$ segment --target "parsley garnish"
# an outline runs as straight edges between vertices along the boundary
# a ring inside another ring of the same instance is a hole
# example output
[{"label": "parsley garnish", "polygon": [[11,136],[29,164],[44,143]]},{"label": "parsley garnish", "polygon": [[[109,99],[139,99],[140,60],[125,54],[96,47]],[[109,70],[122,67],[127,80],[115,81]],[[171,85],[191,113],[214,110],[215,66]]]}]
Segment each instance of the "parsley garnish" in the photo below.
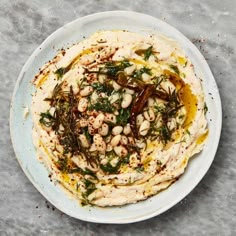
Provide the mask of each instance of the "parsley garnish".
[{"label": "parsley garnish", "polygon": [[145,73],[149,75],[152,75],[151,69],[146,67],[141,68],[140,70],[136,70],[133,74],[133,77],[139,79],[141,79],[142,74]]},{"label": "parsley garnish", "polygon": [[109,84],[102,84],[98,82],[94,83],[93,82],[92,87],[99,93],[103,92],[109,94],[107,95],[111,95],[111,94],[113,91],[113,87],[108,85]]},{"label": "parsley garnish", "polygon": [[175,65],[169,65],[169,66],[175,73],[179,75],[180,72],[179,71],[178,67]]},{"label": "parsley garnish", "polygon": [[114,108],[110,103],[107,97],[103,98],[99,98],[95,104],[91,104],[88,109],[91,110],[101,111],[111,113],[114,111]]},{"label": "parsley garnish", "polygon": [[152,54],[152,52],[153,46],[150,46],[144,53],[144,60],[147,61]]},{"label": "parsley garnish", "polygon": [[85,178],[84,183],[86,189],[86,193],[85,191],[84,195],[86,198],[88,196],[96,190],[96,185],[94,183],[87,179],[86,180]]},{"label": "parsley garnish", "polygon": [[118,124],[123,126],[127,124],[130,117],[130,109],[123,109],[123,108],[119,111],[119,115],[115,118],[117,118],[117,122]]},{"label": "parsley garnish", "polygon": [[122,61],[118,64],[112,61],[113,62],[107,62],[105,65],[106,70],[105,73],[106,74],[109,76],[116,76],[119,71],[124,71],[124,69],[131,66],[131,65],[128,60],[123,60],[125,61]]},{"label": "parsley garnish", "polygon": [[59,80],[61,78],[62,78],[65,73],[69,70],[67,67],[62,67],[58,69],[54,72],[57,76]]},{"label": "parsley garnish", "polygon": [[52,126],[52,125],[54,122],[54,117],[48,112],[50,111],[48,111],[44,113],[40,113],[40,117],[39,122],[45,126],[48,127]]}]

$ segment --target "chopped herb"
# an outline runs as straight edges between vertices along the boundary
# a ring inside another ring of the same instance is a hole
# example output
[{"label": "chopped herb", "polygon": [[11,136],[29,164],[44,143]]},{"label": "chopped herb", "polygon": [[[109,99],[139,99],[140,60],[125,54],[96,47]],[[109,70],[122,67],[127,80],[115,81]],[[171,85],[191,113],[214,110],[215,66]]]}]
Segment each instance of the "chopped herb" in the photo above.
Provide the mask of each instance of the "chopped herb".
[{"label": "chopped herb", "polygon": [[96,186],[95,183],[94,183],[87,179],[84,180],[84,186],[85,184],[86,191],[84,195],[86,197],[87,197],[96,190]]},{"label": "chopped herb", "polygon": [[170,130],[167,125],[164,125],[162,126],[158,129],[159,133],[159,137],[162,142],[166,145],[168,142],[169,141],[171,141],[172,132]]},{"label": "chopped herb", "polygon": [[130,159],[130,155],[132,154],[128,153],[127,156],[122,159],[121,164],[128,164]]},{"label": "chopped herb", "polygon": [[62,78],[65,73],[69,70],[68,67],[62,67],[58,69],[55,71],[56,76],[57,74],[58,79]]},{"label": "chopped herb", "polygon": [[115,118],[117,119],[117,124],[121,125],[123,126],[127,124],[130,117],[130,110],[129,108],[123,109],[123,108],[119,111],[119,115]]},{"label": "chopped herb", "polygon": [[154,111],[157,113],[163,113],[165,109],[165,106],[163,105],[154,105]]},{"label": "chopped herb", "polygon": [[[108,163],[104,165],[100,164],[100,166],[101,170],[105,172],[105,173],[114,174],[118,173],[119,170],[122,164],[128,164],[129,162],[130,154],[127,154],[127,156],[121,159],[120,158],[116,165],[117,166],[112,166],[109,161]],[[114,151],[110,151],[108,155],[108,159],[111,159],[117,156],[116,155],[114,152]]]},{"label": "chopped herb", "polygon": [[67,172],[69,167],[68,166],[68,159],[66,158],[60,158],[60,160],[59,158],[57,162],[58,168],[58,169],[62,171],[64,173],[66,173]]},{"label": "chopped herb", "polygon": [[108,96],[109,94],[110,96],[113,91],[113,87],[107,84],[103,84],[96,82],[97,83],[93,83],[92,86],[95,90],[99,93],[103,92],[108,94]]},{"label": "chopped herb", "polygon": [[190,136],[191,134],[189,130],[187,128],[186,133],[187,134]]},{"label": "chopped herb", "polygon": [[133,74],[133,77],[139,79],[141,79],[142,74],[145,73],[149,75],[152,75],[151,69],[146,67],[144,67],[140,69],[135,71]]},{"label": "chopped herb", "polygon": [[132,66],[128,60],[124,60],[120,62],[120,68],[124,70],[126,68]]},{"label": "chopped herb", "polygon": [[91,110],[101,111],[111,113],[114,111],[114,108],[110,103],[107,97],[103,98],[99,98],[95,104],[91,104],[88,109]]},{"label": "chopped herb", "polygon": [[203,107],[204,111],[205,116],[208,111],[208,107],[206,103],[204,103],[204,109]]},{"label": "chopped herb", "polygon": [[178,67],[175,65],[169,65],[169,66],[175,73],[179,75],[180,72],[179,71]]},{"label": "chopped herb", "polygon": [[107,74],[109,76],[114,76],[112,77],[116,76],[119,71],[124,71],[124,69],[131,66],[131,65],[128,60],[123,60],[125,61],[121,61],[118,65],[117,63],[113,61],[111,62],[107,62],[105,65],[105,70],[106,68],[105,74]]},{"label": "chopped herb", "polygon": [[147,61],[153,52],[153,50],[152,52],[153,46],[150,46],[144,53],[144,60]]},{"label": "chopped herb", "polygon": [[159,75],[161,76],[157,76],[152,79],[154,83],[156,86],[157,87],[159,87],[161,83],[167,79],[166,75]]},{"label": "chopped herb", "polygon": [[182,119],[186,116],[182,114],[183,115],[181,115],[177,118]]},{"label": "chopped herb", "polygon": [[50,113],[49,111],[48,111],[44,113],[40,113],[40,117],[39,122],[45,126],[48,127],[52,126],[52,125],[54,122],[54,118]]},{"label": "chopped herb", "polygon": [[82,129],[85,136],[90,143],[92,142],[92,137],[89,133],[88,131],[88,127],[85,127]]},{"label": "chopped herb", "polygon": [[116,166],[112,166],[109,161],[107,164],[103,165],[101,163],[100,167],[102,170],[103,171],[106,173],[112,174],[116,174],[118,171],[120,167],[120,162],[118,162]]},{"label": "chopped herb", "polygon": [[145,61],[147,61],[152,54],[153,54],[153,49],[152,51],[153,47],[154,46],[151,46],[146,49],[140,49],[135,51],[135,53],[139,55],[139,56],[143,56]]}]

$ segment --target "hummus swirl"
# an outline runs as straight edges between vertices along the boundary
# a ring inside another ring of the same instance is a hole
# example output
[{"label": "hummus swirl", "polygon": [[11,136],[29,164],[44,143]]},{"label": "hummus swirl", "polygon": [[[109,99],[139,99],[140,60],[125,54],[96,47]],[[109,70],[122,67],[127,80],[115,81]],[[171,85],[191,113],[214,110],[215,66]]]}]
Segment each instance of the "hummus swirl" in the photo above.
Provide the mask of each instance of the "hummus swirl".
[{"label": "hummus swirl", "polygon": [[36,88],[33,98],[31,110],[33,119],[33,139],[38,158],[46,165],[52,178],[61,185],[83,204],[88,204],[102,206],[113,206],[134,203],[152,196],[165,189],[177,180],[183,173],[191,157],[202,150],[208,134],[207,121],[205,116],[206,106],[200,80],[195,74],[193,65],[176,42],[162,35],[145,35],[124,31],[101,31],[94,33],[91,37],[80,42],[65,50],[61,50],[56,57],[41,68],[40,73],[34,77],[33,83]]}]

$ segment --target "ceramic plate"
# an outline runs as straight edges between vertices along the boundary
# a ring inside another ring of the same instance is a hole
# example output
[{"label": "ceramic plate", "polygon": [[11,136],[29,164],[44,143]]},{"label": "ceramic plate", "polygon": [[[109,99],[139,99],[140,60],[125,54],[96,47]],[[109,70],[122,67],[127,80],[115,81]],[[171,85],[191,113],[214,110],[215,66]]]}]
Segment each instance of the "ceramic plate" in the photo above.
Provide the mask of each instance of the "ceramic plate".
[{"label": "ceramic plate", "polygon": [[[73,217],[86,221],[104,223],[128,223],[135,222],[150,218],[159,215],[179,202],[199,183],[208,170],[214,158],[220,137],[222,117],[221,104],[220,98],[216,83],[205,59],[194,45],[181,33],[166,23],[153,17],[139,13],[123,11],[112,11],[99,13],[80,18],[62,27],[49,36],[34,52],[23,67],[16,84],[12,100],[10,116],[10,122],[11,136],[16,156],[23,170],[32,183],[45,198],[61,211]],[[209,136],[204,149],[201,153],[192,158],[185,172],[177,182],[161,193],[144,201],[120,207],[98,208],[100,207],[83,207],[75,200],[70,198],[61,187],[50,182],[46,168],[36,159],[35,150],[33,145],[31,136],[32,132],[32,120],[30,114],[25,120],[23,114],[25,107],[30,108],[31,102],[31,94],[35,91],[30,82],[38,72],[38,69],[57,54],[57,50],[63,47],[67,47],[89,36],[96,31],[101,30],[113,30],[115,29],[122,29],[135,32],[142,34],[147,34],[157,31],[170,37],[178,41],[194,65],[196,73],[203,81],[203,86],[206,97],[206,101],[209,109],[207,116],[209,123]]]}]

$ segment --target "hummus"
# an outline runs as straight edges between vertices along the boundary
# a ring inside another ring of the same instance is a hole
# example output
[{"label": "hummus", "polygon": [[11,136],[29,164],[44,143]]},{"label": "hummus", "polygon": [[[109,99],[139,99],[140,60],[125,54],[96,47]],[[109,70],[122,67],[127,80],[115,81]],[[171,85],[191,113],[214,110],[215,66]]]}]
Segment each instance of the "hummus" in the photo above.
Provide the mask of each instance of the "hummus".
[{"label": "hummus", "polygon": [[201,151],[208,134],[207,123],[205,115],[207,109],[204,99],[204,95],[200,79],[196,77],[193,65],[176,42],[162,35],[145,35],[124,31],[101,31],[65,50],[61,50],[56,57],[41,68],[40,73],[32,80],[37,90],[33,95],[31,111],[33,119],[33,140],[38,158],[45,164],[49,171],[51,178],[61,185],[83,204],[88,204],[102,206],[113,206],[134,203],[154,195],[170,186],[183,174],[190,158],[195,154]]}]

